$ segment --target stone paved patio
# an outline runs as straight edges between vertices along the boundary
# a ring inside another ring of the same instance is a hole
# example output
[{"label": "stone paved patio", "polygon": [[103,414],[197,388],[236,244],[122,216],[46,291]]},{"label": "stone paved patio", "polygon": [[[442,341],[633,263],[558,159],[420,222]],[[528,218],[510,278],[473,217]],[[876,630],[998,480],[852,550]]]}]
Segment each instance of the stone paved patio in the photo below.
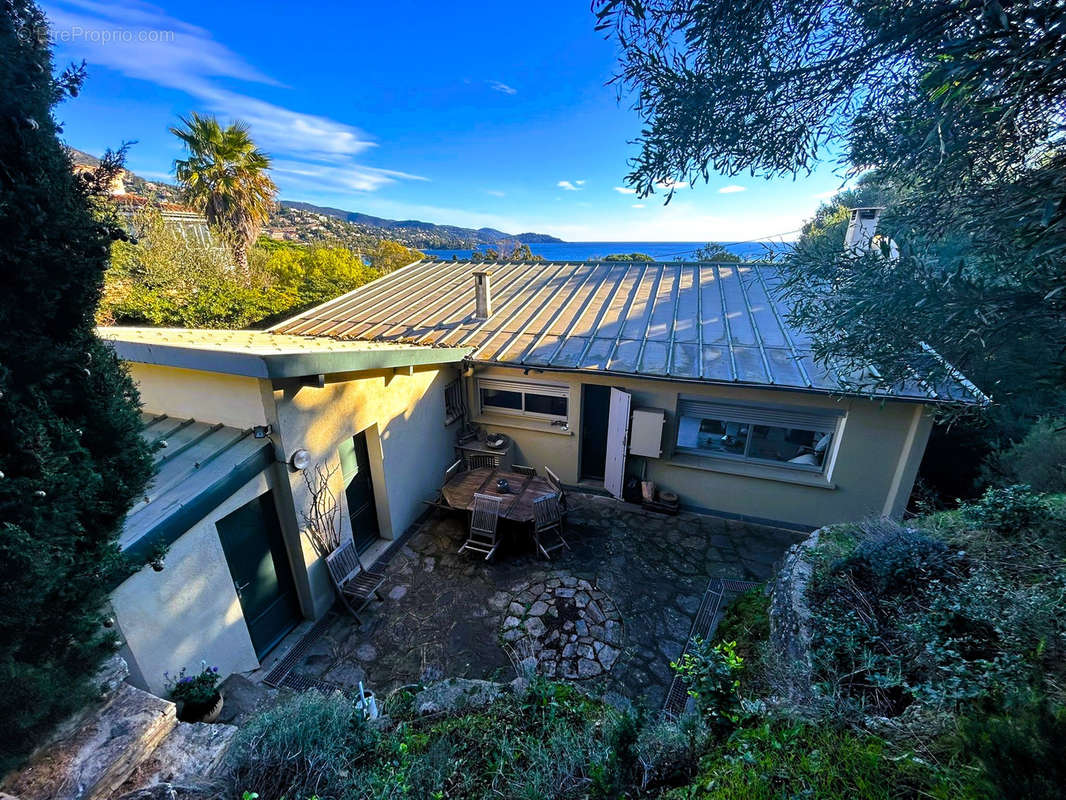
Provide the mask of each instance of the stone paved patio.
[{"label": "stone paved patio", "polygon": [[456,553],[465,535],[463,517],[430,518],[389,563],[385,602],[372,605],[362,629],[348,615],[340,614],[325,635],[312,646],[293,672],[349,686],[362,680],[381,697],[399,686],[446,676],[511,680],[515,676],[507,650],[520,658],[536,652],[542,672],[562,679],[581,680],[590,690],[617,692],[653,708],[661,705],[672,678],[669,662],[680,654],[710,577],[764,581],[789,545],[804,538],[800,533],[686,513],[673,517],[650,513],[605,497],[570,494],[572,510],[566,536],[572,548],[552,562],[534,558],[528,538],[520,534],[489,563]]}]

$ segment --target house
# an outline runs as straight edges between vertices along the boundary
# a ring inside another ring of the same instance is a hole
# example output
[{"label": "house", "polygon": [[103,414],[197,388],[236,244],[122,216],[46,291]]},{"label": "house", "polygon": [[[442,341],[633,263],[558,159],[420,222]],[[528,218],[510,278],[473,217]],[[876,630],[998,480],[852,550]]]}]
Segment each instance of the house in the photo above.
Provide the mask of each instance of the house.
[{"label": "house", "polygon": [[789,324],[772,264],[553,262],[482,264],[423,260],[276,326],[274,332],[300,336],[328,336],[341,341],[387,342],[464,348],[464,389],[472,423],[512,438],[517,462],[550,466],[566,483],[600,485],[620,496],[627,476],[641,477],[675,493],[691,509],[807,528],[874,515],[900,516],[907,500],[930,432],[933,410],[938,404],[981,403],[985,397],[961,376],[934,387],[917,380],[894,386],[878,386],[875,374],[844,377],[865,382],[862,391],[844,392],[841,377],[813,359],[809,337]]},{"label": "house", "polygon": [[300,337],[245,331],[197,331],[162,329],[101,328],[98,332],[125,361],[141,393],[148,440],[154,444],[158,473],[144,498],[131,510],[119,540],[121,549],[134,558],[153,562],[115,587],[111,595],[112,614],[135,684],[160,694],[164,690],[164,672],[198,668],[203,659],[225,674],[257,668],[262,657],[301,620],[320,618],[335,599],[323,564],[301,532],[302,516],[309,504],[306,471],[321,463],[336,469],[329,484],[338,501],[342,537],[353,536],[368,561],[377,558],[423,511],[422,499],[433,496],[453,455],[458,417],[448,415],[446,396],[457,378],[462,349]]},{"label": "house", "polygon": [[873,373],[847,377],[863,389],[844,392],[840,375],[813,360],[809,338],[788,323],[771,264],[552,262],[484,264],[421,260],[262,332],[101,328],[138,383],[160,472],[148,495],[130,514],[120,543],[127,552],[147,558],[168,551],[115,589],[111,600],[135,681],[158,692],[164,671],[208,661],[225,673],[248,670],[301,618],[319,618],[333,602],[322,562],[301,534],[302,516],[308,505],[307,470],[319,463],[335,469],[331,486],[339,501],[344,537],[351,536],[371,562],[417,518],[455,457],[458,433],[472,426],[509,437],[508,460],[552,469],[566,483],[623,496],[642,479],[676,495],[690,509],[805,529],[866,516],[901,514],[913,484],[937,405],[986,401],[961,375],[936,386],[917,381],[884,387]]}]

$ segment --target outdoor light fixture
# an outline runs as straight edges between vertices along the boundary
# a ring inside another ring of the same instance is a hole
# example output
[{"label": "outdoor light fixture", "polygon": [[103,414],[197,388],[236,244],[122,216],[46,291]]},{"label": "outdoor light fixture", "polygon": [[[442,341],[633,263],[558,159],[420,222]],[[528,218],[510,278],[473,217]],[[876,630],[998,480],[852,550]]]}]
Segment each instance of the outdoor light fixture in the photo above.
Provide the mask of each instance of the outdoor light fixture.
[{"label": "outdoor light fixture", "polygon": [[301,471],[307,468],[311,463],[311,457],[309,452],[304,449],[298,449],[291,454],[289,461],[290,465],[294,470]]},{"label": "outdoor light fixture", "polygon": [[272,426],[268,424],[266,425],[260,425],[252,427],[253,437],[257,439],[264,439],[272,433]]}]

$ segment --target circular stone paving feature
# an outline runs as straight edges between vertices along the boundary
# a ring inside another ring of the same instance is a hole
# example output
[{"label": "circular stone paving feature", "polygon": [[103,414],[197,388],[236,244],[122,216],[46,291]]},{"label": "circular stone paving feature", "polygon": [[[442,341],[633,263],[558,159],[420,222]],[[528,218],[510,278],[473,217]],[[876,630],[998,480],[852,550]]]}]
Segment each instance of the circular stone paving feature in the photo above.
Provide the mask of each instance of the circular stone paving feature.
[{"label": "circular stone paving feature", "polygon": [[613,601],[607,594],[586,580],[568,576],[556,576],[523,585],[513,592],[505,612],[501,636],[504,642],[511,643],[524,639],[529,640],[538,662],[538,671],[547,678],[582,680],[599,676],[611,669],[620,654],[623,630],[621,617]]}]

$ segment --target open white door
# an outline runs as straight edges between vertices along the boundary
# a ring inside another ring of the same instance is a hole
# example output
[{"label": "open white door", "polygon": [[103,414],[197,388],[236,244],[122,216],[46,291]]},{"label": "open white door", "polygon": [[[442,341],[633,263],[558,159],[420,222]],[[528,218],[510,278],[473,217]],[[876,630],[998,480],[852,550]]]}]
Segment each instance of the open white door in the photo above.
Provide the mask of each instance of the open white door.
[{"label": "open white door", "polygon": [[621,499],[625,469],[625,460],[630,421],[631,394],[612,388],[610,394],[604,486],[615,497]]}]

